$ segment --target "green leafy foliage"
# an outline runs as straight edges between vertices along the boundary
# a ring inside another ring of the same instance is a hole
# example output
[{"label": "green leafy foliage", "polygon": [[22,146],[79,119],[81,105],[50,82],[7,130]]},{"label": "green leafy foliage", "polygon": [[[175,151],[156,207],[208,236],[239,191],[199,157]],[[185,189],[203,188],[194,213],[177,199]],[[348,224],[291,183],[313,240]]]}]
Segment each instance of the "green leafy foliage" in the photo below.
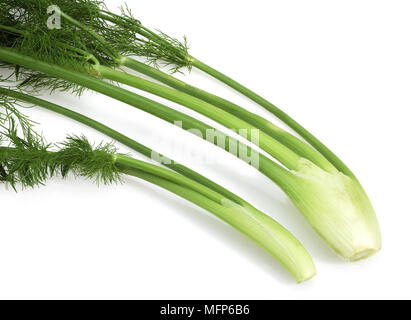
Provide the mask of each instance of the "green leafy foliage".
[{"label": "green leafy foliage", "polygon": [[[60,144],[56,145],[47,144],[42,137],[29,131],[26,134],[23,138],[18,135],[18,131],[15,122],[11,119],[11,125],[8,130],[2,133],[1,137],[2,147],[0,147],[0,181],[12,186],[16,191],[19,184],[22,188],[31,187],[42,185],[51,177],[58,175],[65,177],[71,172],[76,176],[93,180],[98,184],[109,184],[116,183],[121,181],[120,173],[115,164],[115,156],[116,150],[112,144],[100,144],[95,147],[83,136],[69,136],[66,141]],[[58,150],[52,152],[53,148]]]},{"label": "green leafy foliage", "polygon": [[64,177],[69,172],[73,172],[78,176],[94,180],[98,184],[102,183],[107,184],[117,183],[121,180],[119,172],[115,164],[115,155],[117,150],[112,143],[101,143],[94,147],[87,139],[85,136],[69,136],[66,141],[61,144],[61,149],[56,153],[59,170]]},{"label": "green leafy foliage", "polygon": [[[51,5],[59,6],[60,10],[68,15],[76,17],[77,21],[99,31],[104,28],[105,22],[98,18],[99,9],[104,6],[103,2],[91,0],[58,0],[54,1],[44,0],[3,0],[0,4],[0,41],[2,46],[11,48],[45,62],[78,71],[87,72],[90,68],[90,64],[101,63],[107,66],[115,66],[115,62],[105,54],[101,44],[89,34],[81,31],[78,27],[63,19],[61,23],[61,28],[50,30],[47,23],[50,16],[46,9]],[[48,88],[52,90],[72,90],[81,95],[83,89],[69,82],[47,76],[41,73],[22,68],[15,70],[15,74],[21,82],[20,86],[36,89],[41,88]],[[4,62],[1,66],[15,67]]]},{"label": "green leafy foliage", "polygon": [[29,117],[22,113],[19,109],[24,107],[19,101],[3,94],[0,94],[0,126],[3,130],[7,130],[12,127],[14,127],[17,122],[22,131],[24,136],[28,135],[30,131],[33,132],[33,128],[36,123],[29,118]]},{"label": "green leafy foliage", "polygon": [[[109,12],[102,1],[92,0],[3,0],[0,4],[0,44],[5,47],[12,48],[42,61],[82,72],[91,72],[90,64],[99,64],[110,67],[118,67],[117,55],[133,55],[147,58],[148,63],[158,68],[168,66],[173,73],[178,71],[183,67],[191,68],[186,37],[182,43],[160,31],[154,32],[145,27],[135,18],[127,7],[122,7],[120,16]],[[20,85],[31,89],[46,88],[53,90],[72,90],[80,95],[84,89],[69,82],[47,76],[41,73],[22,68],[18,70],[15,66],[0,61],[0,66],[15,68],[15,74],[22,81]],[[73,23],[62,17],[61,28],[50,30],[46,23],[50,17],[47,8],[51,5],[55,5],[66,15],[74,18],[77,23]],[[92,32],[87,32],[78,25],[83,26]]]},{"label": "green leafy foliage", "polygon": [[21,184],[24,187],[32,187],[43,184],[46,179],[55,173],[55,167],[52,160],[53,156],[46,151],[49,147],[38,135],[32,134],[30,131],[26,133],[25,138],[21,138],[18,134],[15,120],[11,119],[9,128],[1,134],[1,138],[2,144],[8,143],[8,147],[1,146],[0,151],[0,166],[1,176],[0,180],[11,186],[16,190],[17,184]]},{"label": "green leafy foliage", "polygon": [[192,66],[191,60],[188,52],[189,48],[186,36],[184,36],[182,41],[172,37],[159,30],[153,31],[144,26],[140,21],[134,17],[130,9],[125,5],[120,8],[121,14],[119,15],[103,10],[101,16],[103,20],[112,23],[108,29],[103,30],[104,37],[117,51],[124,55],[144,57],[149,64],[157,68],[163,67],[168,68],[173,73],[178,72],[185,67],[191,70]]}]

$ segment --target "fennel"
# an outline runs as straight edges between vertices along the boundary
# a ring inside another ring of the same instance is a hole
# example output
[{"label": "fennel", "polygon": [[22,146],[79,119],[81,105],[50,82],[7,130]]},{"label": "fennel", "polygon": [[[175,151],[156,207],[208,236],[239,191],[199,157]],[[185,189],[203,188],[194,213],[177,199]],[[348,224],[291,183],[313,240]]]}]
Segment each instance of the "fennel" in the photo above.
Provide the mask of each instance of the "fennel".
[{"label": "fennel", "polygon": [[[50,63],[57,63],[65,67],[73,67],[77,71],[83,72],[88,67],[87,73],[122,82],[159,95],[182,104],[202,113],[227,126],[248,128],[262,128],[262,148],[268,152],[286,166],[290,171],[283,170],[267,158],[260,156],[262,160],[260,171],[279,185],[296,205],[311,224],[330,246],[346,260],[355,260],[371,255],[380,249],[380,233],[374,212],[364,191],[349,170],[327,153],[302,134],[306,139],[318,149],[319,153],[295,137],[276,127],[260,117],[254,116],[243,109],[220,98],[186,85],[163,73],[122,55],[139,50],[154,61],[161,59],[171,62],[179,55],[185,59],[189,56],[182,46],[177,45],[175,41],[163,34],[157,35],[146,28],[130,16],[116,16],[94,6],[92,11],[91,1],[61,1],[62,5],[75,4],[89,5],[94,17],[105,19],[115,24],[117,34],[123,34],[123,38],[119,37],[111,37],[114,33],[99,19],[94,20],[91,29],[75,20],[62,11],[63,17],[77,27],[84,30],[92,46],[85,51],[76,45],[78,38],[71,39],[69,44],[65,43],[55,55],[49,55],[57,61],[49,61],[45,64],[15,52],[0,49],[0,59],[9,64],[14,64],[41,72],[40,74],[30,73],[24,84],[36,87],[47,85],[54,89],[67,89],[73,87],[72,82],[77,84],[76,90],[80,91],[87,87],[142,109],[170,122],[183,119],[184,129],[201,128],[203,133],[208,127],[192,118],[147,99],[118,88],[93,81],[77,72],[60,69]],[[198,100],[121,72],[111,69],[118,64],[127,66],[137,71],[148,74],[169,85],[193,95],[207,102],[206,105]],[[119,48],[114,39],[124,39],[124,30],[144,36],[147,40],[137,39],[138,44],[131,48],[127,43],[127,48]],[[7,27],[4,34],[4,43],[10,43],[10,33],[15,37],[19,30],[11,30]],[[77,64],[70,61],[67,50],[76,58]],[[38,3],[45,4],[49,1],[22,1],[29,4]],[[6,3],[22,4],[20,0],[13,0]],[[69,29],[68,35],[60,34],[63,38],[73,36]],[[171,52],[160,57],[159,52]],[[36,58],[36,52],[29,52]],[[155,52],[150,57],[150,50]],[[100,29],[102,34],[95,33]],[[22,38],[27,42],[24,33]],[[310,189],[316,191],[311,194]]]},{"label": "fennel", "polygon": [[241,199],[241,205],[234,202],[224,195],[182,175],[149,163],[118,153],[112,144],[101,144],[94,148],[85,137],[68,137],[64,143],[54,147],[54,151],[50,150],[51,146],[44,143],[42,138],[29,132],[22,138],[18,136],[15,124],[12,120],[8,131],[2,134],[3,142],[7,142],[9,146],[0,146],[0,182],[11,185],[15,190],[19,183],[22,187],[32,187],[44,184],[50,177],[58,175],[65,177],[71,172],[76,176],[94,180],[99,183],[110,184],[119,182],[122,175],[133,176],[149,182],[173,193],[212,213],[257,243],[280,262],[292,275],[299,282],[306,281],[315,275],[316,271],[310,255],[295,237],[275,221]]}]

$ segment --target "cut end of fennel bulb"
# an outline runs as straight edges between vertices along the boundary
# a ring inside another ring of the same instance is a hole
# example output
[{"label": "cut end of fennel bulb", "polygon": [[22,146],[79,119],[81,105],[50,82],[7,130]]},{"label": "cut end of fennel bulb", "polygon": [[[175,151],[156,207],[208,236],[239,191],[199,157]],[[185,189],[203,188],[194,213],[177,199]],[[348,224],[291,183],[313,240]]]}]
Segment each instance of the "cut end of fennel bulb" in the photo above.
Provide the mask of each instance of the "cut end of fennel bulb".
[{"label": "cut end of fennel bulb", "polygon": [[292,172],[293,178],[292,188],[285,190],[291,199],[310,224],[323,239],[339,256],[348,261],[355,261],[367,258],[381,249],[381,233],[375,212],[366,194],[360,184],[353,179],[339,172],[335,173],[328,173],[306,159],[301,159],[298,170]]}]

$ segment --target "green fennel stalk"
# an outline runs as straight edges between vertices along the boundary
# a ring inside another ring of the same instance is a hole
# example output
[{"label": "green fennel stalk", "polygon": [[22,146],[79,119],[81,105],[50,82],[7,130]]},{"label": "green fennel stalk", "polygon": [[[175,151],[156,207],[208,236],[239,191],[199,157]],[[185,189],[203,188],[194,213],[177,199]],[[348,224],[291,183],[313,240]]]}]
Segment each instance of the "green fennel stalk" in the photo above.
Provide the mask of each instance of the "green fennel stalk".
[{"label": "green fennel stalk", "polygon": [[[207,130],[211,130],[223,136],[228,136],[210,126],[183,113],[177,111],[151,100],[124,89],[102,81],[82,73],[46,63],[18,53],[14,50],[6,48],[0,48],[0,60],[13,64],[19,65],[25,68],[39,71],[51,76],[68,81],[100,93],[135,107],[171,123],[178,121],[182,121],[182,128],[186,130],[197,129],[202,133],[204,138],[207,134]],[[285,187],[284,182],[280,178],[283,168],[268,158],[260,154],[259,170],[276,183]],[[287,166],[297,169],[299,167],[300,157],[292,151],[282,146],[281,150],[277,150],[279,156]],[[258,154],[258,152],[246,146],[233,138],[230,139],[245,149],[250,150]],[[219,146],[228,151],[230,150],[230,141],[225,138],[225,146]]]}]

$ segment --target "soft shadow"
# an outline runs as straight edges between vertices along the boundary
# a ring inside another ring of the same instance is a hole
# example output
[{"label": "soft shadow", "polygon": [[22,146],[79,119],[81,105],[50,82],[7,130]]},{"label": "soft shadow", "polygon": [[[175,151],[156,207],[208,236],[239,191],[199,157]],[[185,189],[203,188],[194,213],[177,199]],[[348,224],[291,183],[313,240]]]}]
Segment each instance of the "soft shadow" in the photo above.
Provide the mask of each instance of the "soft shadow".
[{"label": "soft shadow", "polygon": [[340,264],[345,262],[337,256],[314,230],[305,219],[295,206],[288,200],[284,201],[279,201],[275,203],[275,209],[270,211],[268,214],[280,222],[287,222],[283,225],[290,230],[305,247],[313,257],[314,261],[324,262],[328,264]]},{"label": "soft shadow", "polygon": [[194,207],[184,200],[176,197],[165,197],[161,190],[153,186],[144,185],[133,179],[130,178],[126,181],[134,186],[143,197],[146,194],[151,196],[155,195],[156,201],[167,204],[174,212],[183,216],[191,222],[203,226],[205,231],[213,237],[230,244],[231,247],[245,256],[262,270],[278,281],[288,285],[296,282],[285,268],[266,252],[256,244],[240,233],[223,222],[214,218],[204,210],[198,207]]},{"label": "soft shadow", "polygon": [[212,165],[207,167],[208,170],[217,172],[220,176],[225,176],[229,179],[231,184],[241,186],[247,186],[247,195],[242,198],[248,201],[254,199],[250,203],[283,225],[300,241],[313,257],[314,261],[324,262],[328,264],[337,264],[344,263],[326,244],[316,232],[312,228],[295,206],[286,196],[282,190],[269,179],[264,176],[265,181],[262,185],[260,179],[250,179],[237,173],[229,167]]}]

